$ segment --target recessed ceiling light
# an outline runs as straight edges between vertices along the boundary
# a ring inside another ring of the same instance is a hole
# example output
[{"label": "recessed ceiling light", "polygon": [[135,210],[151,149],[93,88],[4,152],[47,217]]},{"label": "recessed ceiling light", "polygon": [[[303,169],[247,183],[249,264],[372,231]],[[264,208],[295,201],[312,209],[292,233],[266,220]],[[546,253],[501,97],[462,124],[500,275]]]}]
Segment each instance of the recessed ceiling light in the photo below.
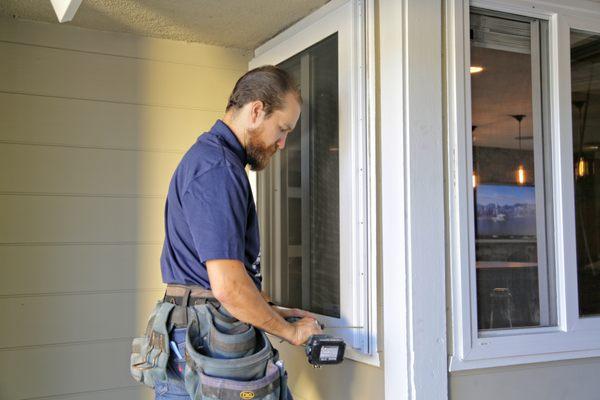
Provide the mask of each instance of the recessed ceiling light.
[{"label": "recessed ceiling light", "polygon": [[480,66],[471,66],[470,69],[470,73],[473,74],[477,73],[482,72],[484,68]]}]

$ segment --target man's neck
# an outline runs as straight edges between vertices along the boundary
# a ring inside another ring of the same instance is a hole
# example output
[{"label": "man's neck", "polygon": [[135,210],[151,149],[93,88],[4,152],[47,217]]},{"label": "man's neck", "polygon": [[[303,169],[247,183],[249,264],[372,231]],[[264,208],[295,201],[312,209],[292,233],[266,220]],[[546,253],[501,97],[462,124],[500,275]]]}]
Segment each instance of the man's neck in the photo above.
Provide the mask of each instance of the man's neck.
[{"label": "man's neck", "polygon": [[246,146],[245,134],[245,130],[238,125],[231,114],[232,113],[226,113],[222,120],[229,128],[234,134],[239,142],[245,150]]}]

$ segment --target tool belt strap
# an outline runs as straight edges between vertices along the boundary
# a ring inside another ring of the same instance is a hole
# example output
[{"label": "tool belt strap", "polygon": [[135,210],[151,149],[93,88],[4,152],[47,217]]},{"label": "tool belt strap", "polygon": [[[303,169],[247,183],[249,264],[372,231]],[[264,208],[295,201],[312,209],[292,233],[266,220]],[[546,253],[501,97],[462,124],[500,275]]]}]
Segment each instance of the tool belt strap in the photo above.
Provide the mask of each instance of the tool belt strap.
[{"label": "tool belt strap", "polygon": [[200,286],[173,284],[168,284],[166,290],[163,301],[175,304],[176,305],[185,307],[207,303],[209,301],[217,301],[211,291]]}]

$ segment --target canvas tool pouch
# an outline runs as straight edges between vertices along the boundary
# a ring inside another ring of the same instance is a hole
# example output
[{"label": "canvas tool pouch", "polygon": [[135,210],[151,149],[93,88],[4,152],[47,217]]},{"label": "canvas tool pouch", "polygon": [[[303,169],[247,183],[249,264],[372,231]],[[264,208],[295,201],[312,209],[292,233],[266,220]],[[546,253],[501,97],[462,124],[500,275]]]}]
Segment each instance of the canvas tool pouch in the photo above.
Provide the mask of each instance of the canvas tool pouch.
[{"label": "canvas tool pouch", "polygon": [[133,378],[137,381],[154,388],[155,382],[167,379],[167,363],[169,359],[170,350],[169,346],[168,323],[169,317],[175,306],[171,303],[159,301],[150,316],[144,336],[140,337],[134,338],[132,344],[132,352],[130,358],[130,371]]},{"label": "canvas tool pouch", "polygon": [[282,364],[278,359],[277,351],[273,349],[265,333],[232,317],[222,306],[214,303],[207,303],[188,307],[188,325],[186,337],[186,353],[185,384],[190,397],[195,400],[247,399],[260,400],[287,400],[287,376]]}]

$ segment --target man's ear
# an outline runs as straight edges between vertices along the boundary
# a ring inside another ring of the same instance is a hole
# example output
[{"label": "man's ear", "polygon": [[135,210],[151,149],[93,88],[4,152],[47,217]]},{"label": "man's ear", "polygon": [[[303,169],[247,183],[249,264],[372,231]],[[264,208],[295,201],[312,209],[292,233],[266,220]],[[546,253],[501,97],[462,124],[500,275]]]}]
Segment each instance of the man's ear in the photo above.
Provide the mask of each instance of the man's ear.
[{"label": "man's ear", "polygon": [[264,108],[264,103],[259,100],[252,102],[250,106],[250,121],[253,127],[257,127],[263,122],[265,113]]}]

